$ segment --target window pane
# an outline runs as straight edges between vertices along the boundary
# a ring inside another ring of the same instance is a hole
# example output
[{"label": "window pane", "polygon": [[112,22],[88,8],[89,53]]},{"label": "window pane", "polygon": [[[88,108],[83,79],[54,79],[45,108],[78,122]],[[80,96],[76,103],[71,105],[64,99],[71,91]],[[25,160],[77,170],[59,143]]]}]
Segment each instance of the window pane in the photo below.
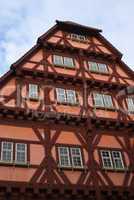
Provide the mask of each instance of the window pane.
[{"label": "window pane", "polygon": [[71,38],[74,39],[78,40],[83,41],[87,40],[86,36],[77,34],[71,34]]},{"label": "window pane", "polygon": [[67,98],[67,102],[70,103],[75,104],[76,102],[76,92],[72,90],[66,90]]},{"label": "window pane", "polygon": [[80,148],[71,148],[71,156],[73,167],[82,167],[83,166],[81,152]]},{"label": "window pane", "polygon": [[65,102],[66,102],[66,97],[65,90],[61,88],[56,88],[57,97],[57,101],[62,103]]},{"label": "window pane", "polygon": [[60,166],[65,166],[66,167],[70,166],[69,150],[68,147],[58,147],[58,151],[59,155]]},{"label": "window pane", "polygon": [[113,104],[112,99],[110,95],[103,95],[104,105],[106,107],[113,107]]},{"label": "window pane", "polygon": [[104,73],[108,72],[107,67],[107,65],[105,64],[98,63],[98,69],[100,72],[104,72]]},{"label": "window pane", "polygon": [[127,104],[128,108],[128,111],[133,112],[134,112],[134,99],[129,97],[129,98],[126,99]]},{"label": "window pane", "polygon": [[91,71],[98,71],[98,66],[96,62],[88,62],[90,72]]},{"label": "window pane", "polygon": [[101,156],[104,169],[105,168],[113,168],[113,165],[111,157],[110,151],[102,150],[101,152]]},{"label": "window pane", "polygon": [[27,154],[26,150],[27,152],[26,144],[25,144],[20,143],[16,144],[16,156],[15,161],[18,162],[22,163],[26,163],[27,157],[26,159],[27,155]]},{"label": "window pane", "polygon": [[29,98],[38,98],[38,85],[34,84],[29,84]]},{"label": "window pane", "polygon": [[73,59],[68,57],[64,57],[64,65],[72,68],[74,67]]},{"label": "window pane", "polygon": [[99,106],[104,107],[103,98],[103,96],[102,95],[98,93],[95,93],[93,94],[95,106]]},{"label": "window pane", "polygon": [[78,35],[76,34],[71,34],[71,38],[74,39],[78,39]]},{"label": "window pane", "polygon": [[2,142],[2,148],[1,155],[1,159],[2,161],[11,162],[13,161],[13,143],[11,142]]},{"label": "window pane", "polygon": [[63,57],[62,56],[54,55],[53,57],[53,61],[55,65],[61,65],[62,67],[63,63]]},{"label": "window pane", "polygon": [[112,156],[114,164],[114,167],[117,169],[123,169],[124,167],[122,156],[121,152],[117,151],[112,151]]}]

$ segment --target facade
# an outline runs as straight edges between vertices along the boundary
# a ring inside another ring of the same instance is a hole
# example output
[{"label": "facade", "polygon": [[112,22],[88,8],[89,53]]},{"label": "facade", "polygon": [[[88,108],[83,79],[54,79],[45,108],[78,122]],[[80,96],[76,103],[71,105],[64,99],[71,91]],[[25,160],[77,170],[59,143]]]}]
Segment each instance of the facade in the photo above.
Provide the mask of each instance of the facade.
[{"label": "facade", "polygon": [[134,108],[133,89],[134,83],[133,79],[134,75],[133,71],[122,61],[122,54],[110,43],[101,35],[101,30],[85,26],[71,22],[56,21],[55,25],[43,35],[39,37],[35,46],[15,63],[11,65],[10,69],[0,80],[0,189],[0,200],[11,199],[29,199],[71,199],[108,200],[106,199],[114,200],[118,199],[125,200],[130,200],[134,199],[134,133]]}]

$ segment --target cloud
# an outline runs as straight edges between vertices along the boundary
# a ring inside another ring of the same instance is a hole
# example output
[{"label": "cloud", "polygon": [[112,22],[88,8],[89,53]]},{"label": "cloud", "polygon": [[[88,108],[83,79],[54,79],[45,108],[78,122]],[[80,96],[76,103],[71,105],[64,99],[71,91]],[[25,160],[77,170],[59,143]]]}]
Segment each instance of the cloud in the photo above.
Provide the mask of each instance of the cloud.
[{"label": "cloud", "polygon": [[2,74],[9,69],[10,64],[14,62],[36,43],[37,37],[38,37],[54,24],[55,19],[66,20],[72,20],[86,25],[93,26],[104,29],[104,36],[108,38],[112,44],[114,44],[120,51],[124,53],[124,59],[129,66],[134,66],[133,53],[133,41],[134,29],[132,25],[134,20],[133,10],[134,4],[133,0],[123,1],[119,0],[117,1],[113,0],[109,1],[105,0],[93,0],[95,1],[87,0],[83,1],[73,0],[75,1],[70,0],[66,1],[67,0],[37,0],[39,1],[33,0],[16,0],[8,1],[10,0],[5,0],[0,3],[0,63],[1,61],[0,73]]}]

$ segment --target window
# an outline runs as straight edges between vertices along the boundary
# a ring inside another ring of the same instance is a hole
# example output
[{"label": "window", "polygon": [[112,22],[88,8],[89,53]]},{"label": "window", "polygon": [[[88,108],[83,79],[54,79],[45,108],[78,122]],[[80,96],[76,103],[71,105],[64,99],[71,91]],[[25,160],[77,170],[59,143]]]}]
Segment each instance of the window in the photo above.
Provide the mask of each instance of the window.
[{"label": "window", "polygon": [[107,169],[124,169],[124,165],[122,157],[122,153],[119,151],[103,150],[101,150],[101,156],[103,167]]},{"label": "window", "polygon": [[1,161],[7,163],[5,162],[9,163],[22,164],[27,164],[27,144],[21,143],[17,143],[4,141],[0,143],[1,147]]},{"label": "window", "polygon": [[66,90],[67,102],[73,104],[77,103],[76,102],[76,92],[73,90]]},{"label": "window", "polygon": [[103,94],[95,93],[93,94],[94,100],[95,107],[96,106],[108,108],[113,108],[113,106],[112,97],[109,95]]},{"label": "window", "polygon": [[71,152],[72,164],[74,167],[78,167],[83,166],[81,152],[80,148],[70,148]]},{"label": "window", "polygon": [[26,144],[21,143],[17,143],[16,146],[15,158],[15,162],[20,163],[26,163],[27,162],[27,158],[26,149],[27,151],[26,146],[27,148]]},{"label": "window", "polygon": [[56,88],[57,100],[58,102],[63,103],[76,104],[76,92],[73,90],[66,90],[62,88]]},{"label": "window", "polygon": [[72,166],[70,164],[69,149],[68,147],[58,147],[59,158],[60,166],[67,167]]},{"label": "window", "polygon": [[113,165],[110,151],[102,150],[101,152],[101,156],[103,164],[104,169],[105,168],[109,168],[109,169],[113,168]]},{"label": "window", "polygon": [[34,99],[38,99],[38,85],[34,84],[29,84],[29,98]]},{"label": "window", "polygon": [[61,168],[62,167],[68,167],[81,168],[83,167],[83,163],[82,159],[81,150],[79,147],[58,147],[59,163]]},{"label": "window", "polygon": [[64,65],[63,61],[63,57],[62,56],[54,55],[53,57],[53,61],[55,65]]},{"label": "window", "polygon": [[74,67],[73,59],[68,57],[64,57],[64,65],[69,67],[72,68]]},{"label": "window", "polygon": [[69,57],[65,57],[57,55],[54,55],[53,57],[53,61],[55,65],[61,66],[65,67],[74,68],[74,63],[73,59]]},{"label": "window", "polygon": [[88,62],[89,70],[95,72],[108,73],[108,69],[106,64],[102,63],[90,62],[91,61]]},{"label": "window", "polygon": [[71,39],[81,41],[87,41],[87,37],[83,35],[75,34],[71,34]]},{"label": "window", "polygon": [[112,155],[114,167],[117,169],[121,169],[125,167],[124,166],[121,152],[117,151],[112,151]]},{"label": "window", "polygon": [[64,89],[60,88],[56,88],[57,97],[57,101],[61,103],[67,102],[66,101],[66,93]]},{"label": "window", "polygon": [[12,162],[13,160],[13,143],[11,142],[2,142],[1,158],[2,161],[7,162]]},{"label": "window", "polygon": [[130,97],[126,99],[128,110],[130,112],[134,112],[134,99]]}]

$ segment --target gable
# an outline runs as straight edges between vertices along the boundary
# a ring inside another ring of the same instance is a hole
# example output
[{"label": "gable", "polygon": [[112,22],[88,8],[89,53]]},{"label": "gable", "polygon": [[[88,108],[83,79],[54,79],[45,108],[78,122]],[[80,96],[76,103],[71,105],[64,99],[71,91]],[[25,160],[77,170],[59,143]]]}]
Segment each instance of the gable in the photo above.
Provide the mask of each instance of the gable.
[{"label": "gable", "polygon": [[107,54],[112,55],[114,54],[110,48],[101,41],[101,40],[94,36],[86,36],[87,40],[85,41],[81,41],[72,39],[71,37],[71,33],[66,32],[62,31],[56,31],[54,34],[49,37],[46,41],[55,45],[69,46],[70,48],[74,48],[86,50],[89,52],[93,52],[103,54]]}]

